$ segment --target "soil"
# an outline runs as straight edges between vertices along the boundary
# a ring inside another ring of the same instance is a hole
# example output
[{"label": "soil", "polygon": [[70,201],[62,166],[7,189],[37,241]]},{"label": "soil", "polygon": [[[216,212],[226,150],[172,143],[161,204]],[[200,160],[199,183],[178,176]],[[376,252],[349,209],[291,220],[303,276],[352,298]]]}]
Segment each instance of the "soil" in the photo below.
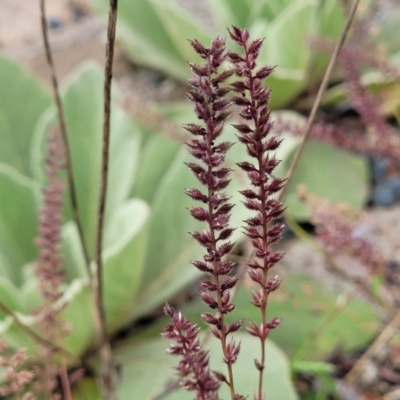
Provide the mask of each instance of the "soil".
[{"label": "soil", "polygon": [[[86,0],[47,0],[48,21],[51,25],[50,38],[58,76],[61,82],[78,64],[88,60],[94,60],[103,65],[104,61],[105,24],[93,15]],[[38,2],[22,0],[0,0],[0,49],[4,55],[22,64],[42,81],[49,85],[49,76],[42,43]],[[169,101],[183,98],[184,89],[181,84],[156,72],[132,65],[126,58],[122,49],[118,47],[115,60],[115,75],[119,85],[124,93],[138,97],[146,101]],[[355,285],[347,276],[332,269],[332,264],[310,245],[297,239],[293,239],[284,243],[286,254],[284,265],[285,269],[304,272],[318,279],[324,287],[347,293],[354,292]],[[392,243],[387,237],[400,238],[400,207],[394,207],[389,209],[375,209],[367,213],[370,226],[383,226],[390,231],[390,235],[385,235],[377,228],[370,229],[374,239],[393,260],[400,262],[399,242]],[[376,377],[381,369],[382,363],[376,362],[368,366],[374,370],[373,376],[375,397],[362,396],[352,387],[341,384],[341,399],[372,399],[393,400],[400,399],[400,381],[395,383],[395,379],[391,374],[391,379],[379,379],[378,383],[391,381],[383,390],[376,390]],[[335,264],[354,274],[365,274],[365,267],[336,255]],[[191,1],[189,6],[211,24],[210,17],[198,3]],[[346,355],[335,361],[338,366],[343,365],[347,362],[354,363],[357,356]],[[387,345],[384,349],[386,356],[393,355],[396,349]],[[366,372],[364,380],[359,387],[372,387]],[[393,365],[387,374],[395,369]]]},{"label": "soil", "polygon": [[[60,82],[81,63],[89,60],[104,65],[105,55],[105,43],[106,27],[105,22],[100,20],[93,15],[87,1],[83,0],[54,0],[45,2],[49,25],[49,37],[58,78]],[[5,56],[20,63],[46,84],[50,85],[49,71],[45,57],[41,33],[40,19],[38,2],[27,2],[23,0],[0,0],[0,49]],[[143,100],[161,102],[182,99],[184,94],[184,87],[179,83],[155,71],[134,66],[127,60],[122,49],[117,46],[114,62],[114,75],[118,83],[119,88],[125,93],[132,95],[132,91]]]}]

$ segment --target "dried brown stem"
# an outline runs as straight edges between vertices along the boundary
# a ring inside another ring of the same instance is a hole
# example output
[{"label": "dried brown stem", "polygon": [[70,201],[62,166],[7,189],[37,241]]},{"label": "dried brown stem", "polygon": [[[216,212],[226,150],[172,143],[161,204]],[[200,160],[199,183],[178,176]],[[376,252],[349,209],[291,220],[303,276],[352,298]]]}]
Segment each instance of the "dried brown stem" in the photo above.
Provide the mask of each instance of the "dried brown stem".
[{"label": "dried brown stem", "polygon": [[[54,101],[55,101],[60,128],[61,136],[64,144],[65,152],[65,158],[68,184],[70,196],[70,200],[72,212],[77,228],[85,261],[86,272],[88,276],[94,302],[96,304],[94,291],[96,287],[93,275],[90,266],[90,258],[84,235],[82,223],[80,217],[76,190],[74,181],[71,152],[70,152],[67,129],[60,95],[58,82],[50,44],[49,41],[46,17],[46,5],[45,0],[40,0],[41,24],[43,40],[48,65],[50,70]],[[70,399],[71,395],[69,385],[65,378],[68,380],[66,372],[62,366],[61,376],[63,384],[63,390],[66,399]],[[71,356],[68,352],[49,342],[46,346],[46,341],[44,342],[41,337],[40,343],[51,349],[65,353],[70,357]],[[96,314],[98,314],[95,305],[94,310],[95,318],[97,323],[96,327],[100,334],[101,325]],[[28,334],[30,330],[24,329]],[[39,337],[35,334],[37,341]],[[18,324],[23,328],[23,324]],[[18,320],[14,317],[17,322]]]},{"label": "dried brown stem", "polygon": [[110,137],[111,99],[112,74],[114,51],[118,4],[118,0],[110,0],[106,52],[105,78],[104,85],[104,108],[103,139],[100,192],[96,237],[96,264],[97,266],[96,273],[95,297],[97,317],[100,323],[99,342],[99,350],[101,362],[101,382],[105,393],[105,397],[109,400],[113,400],[117,399],[115,387],[113,379],[113,372],[111,348],[106,329],[106,318],[103,299],[103,277],[102,248],[105,209],[108,178],[109,159]]},{"label": "dried brown stem", "polygon": [[60,371],[60,377],[63,394],[63,399],[66,400],[72,400],[72,397],[70,383],[68,377],[67,367],[64,358],[61,362]]},{"label": "dried brown stem", "polygon": [[76,191],[73,174],[72,162],[64,113],[62,107],[62,103],[59,91],[59,87],[48,36],[48,31],[46,17],[46,11],[45,0],[40,0],[41,20],[41,24],[43,40],[47,60],[50,70],[52,86],[54,101],[55,101],[62,139],[64,143],[65,151],[67,178],[70,196],[71,207],[74,219],[78,230],[83,252],[87,274],[91,282],[92,279],[92,273],[90,267],[90,259],[87,247],[85,242],[82,223],[80,218]]},{"label": "dried brown stem", "polygon": [[[333,52],[319,89],[311,111],[309,116],[302,136],[302,140],[295,154],[286,177],[288,183],[292,177],[296,169],[306,143],[310,135],[311,129],[315,119],[317,111],[320,106],[322,99],[322,97],[326,89],[335,64],[339,55],[341,49],[346,39],[352,23],[355,17],[356,11],[359,4],[360,0],[354,0],[348,17],[345,26]],[[286,184],[280,192],[280,199],[282,199],[289,184]]]}]

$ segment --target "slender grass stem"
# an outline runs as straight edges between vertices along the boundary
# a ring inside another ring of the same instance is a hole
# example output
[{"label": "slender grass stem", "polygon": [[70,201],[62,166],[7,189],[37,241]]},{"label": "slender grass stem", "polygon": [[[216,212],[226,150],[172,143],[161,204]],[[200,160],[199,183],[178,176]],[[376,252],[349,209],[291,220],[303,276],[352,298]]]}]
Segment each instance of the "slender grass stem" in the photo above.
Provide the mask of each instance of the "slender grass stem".
[{"label": "slender grass stem", "polygon": [[77,227],[84,257],[87,274],[90,280],[92,280],[92,273],[90,267],[90,258],[84,236],[83,228],[79,212],[77,196],[74,180],[71,154],[69,146],[68,135],[59,89],[58,81],[49,40],[46,13],[46,4],[45,0],[40,0],[41,22],[42,34],[46,57],[50,70],[53,95],[56,106],[62,140],[63,140],[65,149],[66,167],[71,206],[73,217]]},{"label": "slender grass stem", "polygon": [[45,0],[40,0],[40,11],[42,34],[46,57],[50,70],[54,101],[56,106],[61,135],[64,144],[66,164],[67,178],[69,190],[72,213],[76,224],[80,240],[85,261],[85,266],[92,295],[95,326],[100,343],[104,343],[105,324],[102,317],[101,301],[99,302],[97,290],[98,283],[92,273],[90,265],[90,257],[84,235],[83,228],[79,212],[77,195],[74,180],[72,161],[65,118],[59,88],[58,81],[49,40],[46,13],[46,4]]},{"label": "slender grass stem", "polygon": [[63,394],[63,399],[66,400],[72,400],[71,388],[69,382],[67,368],[66,364],[65,359],[62,359],[60,369],[60,377]]},{"label": "slender grass stem", "polygon": [[110,136],[111,106],[111,98],[112,76],[114,52],[118,5],[118,0],[110,0],[107,37],[106,52],[105,78],[104,85],[104,105],[103,138],[100,192],[96,236],[96,248],[95,252],[96,262],[96,280],[95,291],[96,307],[100,323],[99,351],[102,366],[101,381],[107,399],[112,400],[117,399],[115,387],[113,380],[113,372],[111,348],[106,329],[106,318],[104,306],[103,291],[103,274],[102,249],[105,210],[108,179]]}]

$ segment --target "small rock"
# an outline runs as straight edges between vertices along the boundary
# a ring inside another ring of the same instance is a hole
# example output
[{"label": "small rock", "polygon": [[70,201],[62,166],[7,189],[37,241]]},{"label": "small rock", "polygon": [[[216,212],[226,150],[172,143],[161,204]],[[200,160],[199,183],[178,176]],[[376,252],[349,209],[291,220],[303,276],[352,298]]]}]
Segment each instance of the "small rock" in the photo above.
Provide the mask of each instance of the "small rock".
[{"label": "small rock", "polygon": [[47,20],[47,24],[49,28],[54,30],[58,29],[62,27],[62,22],[58,18],[50,17]]}]

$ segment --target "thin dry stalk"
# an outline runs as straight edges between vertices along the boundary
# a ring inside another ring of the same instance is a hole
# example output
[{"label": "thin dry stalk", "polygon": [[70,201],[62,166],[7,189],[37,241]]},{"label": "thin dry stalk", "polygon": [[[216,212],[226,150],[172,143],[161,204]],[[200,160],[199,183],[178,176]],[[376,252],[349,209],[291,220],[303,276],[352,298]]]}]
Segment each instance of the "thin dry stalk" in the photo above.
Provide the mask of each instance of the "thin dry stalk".
[{"label": "thin dry stalk", "polygon": [[77,198],[74,182],[73,175],[71,156],[68,144],[68,138],[67,131],[60,94],[59,95],[58,83],[50,45],[48,35],[46,16],[45,0],[40,0],[41,21],[43,40],[45,48],[47,60],[51,73],[51,78],[54,98],[56,105],[62,138],[66,149],[66,166],[72,212],[77,226],[85,259],[87,274],[88,274],[95,301],[95,316],[100,344],[100,355],[104,369],[102,376],[103,384],[106,390],[108,399],[112,399],[116,398],[111,380],[111,351],[106,332],[104,311],[102,303],[102,279],[101,272],[102,268],[101,261],[101,241],[103,226],[106,186],[106,180],[108,165],[108,149],[110,118],[110,100],[112,69],[112,64],[114,49],[116,19],[117,13],[117,1],[110,0],[110,15],[108,36],[107,53],[105,93],[105,116],[104,129],[106,140],[106,152],[103,151],[103,159],[102,180],[99,213],[99,220],[98,237],[100,237],[100,241],[97,239],[99,251],[97,251],[97,278],[93,277],[90,267],[90,259],[84,238],[83,230],[79,214]]},{"label": "thin dry stalk", "polygon": [[289,182],[292,177],[297,166],[306,143],[310,135],[311,129],[315,119],[317,111],[320,106],[322,99],[322,97],[326,89],[335,64],[339,55],[341,49],[346,39],[356,13],[360,0],[354,0],[347,20],[345,26],[332,54],[331,58],[318,91],[316,98],[306,124],[300,145],[295,154],[286,177],[287,183],[280,192],[279,198],[282,199]]},{"label": "thin dry stalk", "polygon": [[64,359],[63,359],[60,366],[60,377],[62,390],[63,394],[63,398],[66,400],[72,400],[72,396],[70,384],[68,376],[67,366]]},{"label": "thin dry stalk", "polygon": [[86,271],[91,282],[92,279],[92,273],[90,267],[90,259],[84,237],[83,229],[79,213],[77,197],[74,181],[71,157],[68,140],[68,136],[61,99],[59,91],[59,87],[48,36],[47,20],[46,15],[46,5],[45,0],[40,0],[41,22],[43,41],[45,49],[47,61],[50,69],[51,79],[54,99],[56,106],[62,139],[64,143],[65,151],[67,178],[70,196],[71,207],[74,219],[77,226],[78,232],[80,239],[85,260]]},{"label": "thin dry stalk", "polygon": [[[94,277],[90,268],[90,258],[84,237],[83,229],[79,214],[78,204],[73,175],[72,162],[69,147],[67,130],[58,85],[58,81],[53,60],[51,49],[48,37],[48,32],[46,18],[45,0],[40,0],[41,17],[41,21],[43,40],[45,48],[47,60],[50,69],[54,99],[56,105],[62,140],[64,141],[68,185],[70,194],[71,207],[78,231],[84,256],[86,269],[93,298],[94,308],[94,315],[96,328],[99,339],[101,352],[105,356],[101,359],[107,360],[111,360],[111,352],[107,337],[105,325],[105,321],[102,303],[102,297],[98,289],[100,286],[98,280]],[[111,365],[111,361],[107,361],[107,365]],[[108,370],[112,367],[107,367],[106,370]],[[113,396],[108,398],[112,400]]]},{"label": "thin dry stalk", "polygon": [[107,399],[112,400],[117,399],[113,377],[113,370],[111,348],[107,334],[106,325],[106,319],[103,300],[103,266],[101,253],[102,249],[104,222],[108,177],[109,159],[110,137],[111,97],[112,75],[114,51],[116,27],[118,4],[118,0],[110,0],[106,52],[105,78],[104,87],[104,108],[103,139],[101,177],[100,193],[96,237],[96,261],[97,267],[96,272],[95,299],[97,315],[100,324],[99,339],[99,350],[101,362],[101,382]]}]

